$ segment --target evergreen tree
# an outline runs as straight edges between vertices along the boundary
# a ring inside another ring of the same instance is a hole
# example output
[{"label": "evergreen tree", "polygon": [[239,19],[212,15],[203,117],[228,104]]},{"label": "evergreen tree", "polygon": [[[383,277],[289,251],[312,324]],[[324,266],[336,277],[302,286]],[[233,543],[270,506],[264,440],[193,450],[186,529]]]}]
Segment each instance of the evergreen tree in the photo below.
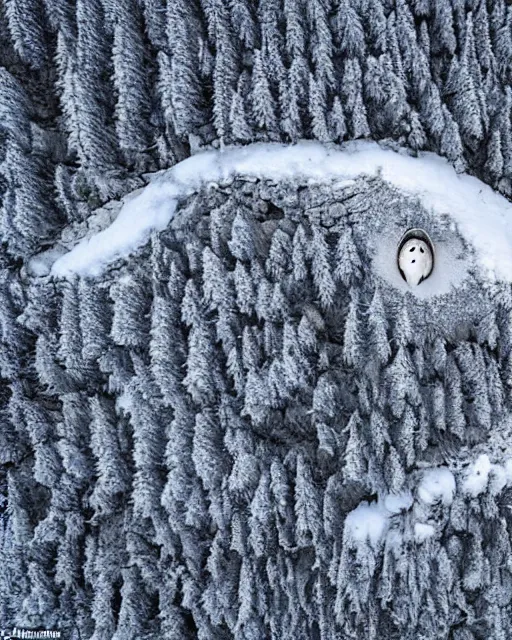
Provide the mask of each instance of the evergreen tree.
[{"label": "evergreen tree", "polygon": [[296,55],[304,55],[306,49],[305,32],[305,16],[299,3],[294,0],[284,0],[284,12],[286,23],[286,48],[289,58],[293,60]]},{"label": "evergreen tree", "polygon": [[208,0],[207,4],[211,4],[210,19],[214,19],[214,26],[209,22],[210,30],[214,29],[216,51],[213,75],[214,92],[213,97],[213,112],[216,131],[222,145],[225,137],[229,134],[229,116],[234,92],[236,91],[237,75],[237,53],[234,46],[229,17],[222,2],[215,0]]},{"label": "evergreen tree", "polygon": [[332,36],[328,20],[328,11],[324,0],[312,0],[306,3],[307,23],[308,28],[310,49],[310,54],[315,70],[315,77],[318,84],[318,90],[325,100],[329,88],[333,86],[335,77],[333,59],[333,49]]},{"label": "evergreen tree", "polygon": [[116,630],[113,636],[113,640],[129,638],[135,639],[137,636],[145,632],[148,619],[151,613],[151,599],[146,591],[144,583],[141,577],[141,573],[136,565],[122,569],[122,586],[120,591],[121,603],[117,623]]},{"label": "evergreen tree", "polygon": [[132,494],[134,511],[135,515],[154,519],[158,517],[158,513],[160,506],[160,498],[165,481],[163,470],[163,460],[165,449],[165,443],[164,432],[161,425],[167,416],[166,411],[159,411],[157,405],[157,391],[155,383],[148,378],[148,373],[144,364],[137,358],[135,362],[137,375],[130,384],[129,391],[131,398],[130,411],[133,430],[133,458],[135,465]]},{"label": "evergreen tree", "polygon": [[114,310],[111,333],[113,339],[117,344],[127,346],[142,346],[146,344],[149,331],[149,301],[147,293],[147,281],[139,272],[132,275],[127,274],[119,279],[111,289],[114,300]]},{"label": "evergreen tree", "polygon": [[206,107],[202,93],[197,64],[198,54],[198,39],[193,37],[194,29],[198,27],[193,11],[193,4],[182,0],[168,4],[167,15],[167,38],[172,54],[170,61],[165,50],[160,53],[162,63],[167,63],[161,68],[166,70],[162,83],[169,83],[170,99],[173,108],[172,115],[174,127],[179,138],[184,139],[190,131],[194,130],[206,120]]},{"label": "evergreen tree", "polygon": [[134,155],[143,151],[149,146],[151,129],[149,121],[151,110],[151,99],[148,88],[145,69],[145,56],[142,26],[142,17],[137,3],[133,0],[123,0],[116,4],[113,49],[114,79],[117,92],[116,113],[116,132],[120,147],[129,162],[134,160]]},{"label": "evergreen tree", "polygon": [[328,128],[330,141],[338,142],[342,142],[347,133],[347,130],[344,112],[339,97],[335,96],[332,108],[328,115]]},{"label": "evergreen tree", "polygon": [[261,476],[257,487],[250,505],[250,516],[248,520],[249,528],[249,533],[248,540],[252,547],[256,557],[264,557],[269,545],[271,535],[272,521],[270,485],[270,474],[265,471]]},{"label": "evergreen tree", "polygon": [[389,385],[389,406],[392,413],[396,418],[401,417],[406,407],[406,402],[416,406],[420,404],[421,399],[416,378],[410,356],[406,348],[401,345],[398,350],[392,362],[387,369],[387,374]]},{"label": "evergreen tree", "polygon": [[326,107],[324,95],[321,90],[318,83],[312,74],[310,74],[309,85],[309,109],[312,121],[312,128],[313,136],[322,142],[328,142],[330,139],[325,113],[326,113]]},{"label": "evergreen tree", "polygon": [[358,255],[357,250],[354,244],[352,235],[352,231],[349,227],[339,237],[336,248],[336,265],[334,273],[335,279],[341,282],[346,287],[350,286],[360,275],[361,261]]},{"label": "evergreen tree", "polygon": [[82,353],[83,343],[80,328],[80,313],[78,293],[78,281],[69,283],[65,283],[64,287],[62,308],[60,322],[60,338],[59,355],[70,375],[79,378],[84,374],[84,364],[82,358]]},{"label": "evergreen tree", "polygon": [[295,501],[294,506],[296,518],[296,530],[297,542],[299,546],[308,546],[314,541],[315,545],[319,543],[321,517],[320,516],[320,503],[317,490],[313,482],[310,468],[303,457],[300,454],[297,458],[295,489]]},{"label": "evergreen tree", "polygon": [[158,50],[160,50],[165,47],[166,36],[165,32],[166,24],[166,17],[165,2],[162,0],[143,0],[142,4],[144,16],[144,21],[146,26],[149,39],[152,45]]},{"label": "evergreen tree", "polygon": [[111,400],[93,396],[90,400],[90,408],[92,419],[90,427],[91,431],[91,448],[96,460],[96,473],[97,479],[92,493],[89,499],[91,505],[98,514],[109,514],[114,510],[116,497],[128,490],[129,474],[129,469],[122,456],[116,426],[115,410]]},{"label": "evergreen tree", "polygon": [[495,129],[491,134],[487,147],[487,157],[486,168],[489,174],[492,183],[496,183],[503,174],[504,166],[504,160],[502,152],[502,147],[500,131]]},{"label": "evergreen tree", "polygon": [[340,51],[346,55],[347,59],[351,57],[363,58],[365,51],[365,40],[363,27],[357,13],[349,0],[342,0],[338,5],[335,17],[335,37]]},{"label": "evergreen tree", "polygon": [[[421,103],[420,110],[421,119],[426,129],[434,139],[439,139],[444,130],[445,126],[445,120],[444,111],[438,88],[432,81],[425,91],[424,98]],[[459,156],[461,150],[459,142]],[[445,144],[449,144],[446,140]]]},{"label": "evergreen tree", "polygon": [[343,353],[346,363],[350,366],[357,366],[360,359],[361,340],[359,327],[358,310],[358,296],[355,288],[351,293],[350,302],[346,319],[343,344]]},{"label": "evergreen tree", "polygon": [[270,140],[275,139],[278,127],[277,123],[274,99],[271,93],[267,75],[264,70],[260,50],[254,50],[254,65],[252,77],[252,88],[251,92],[252,114],[258,128],[266,134]]},{"label": "evergreen tree", "polygon": [[302,136],[303,126],[302,113],[306,94],[305,89],[308,76],[308,69],[306,61],[301,53],[296,53],[289,68],[285,83],[286,89],[285,95],[281,105],[282,117],[282,122],[281,126],[283,130],[289,137],[294,142]]},{"label": "evergreen tree", "polygon": [[0,171],[6,181],[7,190],[3,196],[2,209],[2,226],[4,237],[8,243],[10,252],[16,256],[27,256],[36,252],[38,248],[51,240],[60,224],[60,217],[52,204],[49,185],[45,177],[42,163],[40,159],[23,150],[13,139],[8,146],[7,152],[3,160],[0,164]]},{"label": "evergreen tree", "polygon": [[244,45],[246,49],[250,50],[254,48],[256,37],[256,27],[253,13],[253,9],[250,3],[245,0],[234,0],[231,4],[231,17],[234,31]]},{"label": "evergreen tree", "polygon": [[80,279],[78,283],[78,289],[80,316],[79,320],[80,324],[80,333],[82,341],[82,356],[84,360],[91,361],[97,360],[105,351],[109,341],[110,325],[111,319],[109,311],[108,298],[105,289],[100,287],[93,281],[89,281],[85,279]]},{"label": "evergreen tree", "polygon": [[0,113],[2,120],[2,130],[14,139],[24,150],[29,151],[31,144],[31,130],[30,125],[31,107],[28,95],[21,84],[7,69],[0,68],[0,78],[2,86],[2,93],[0,99]]},{"label": "evergreen tree", "polygon": [[425,133],[417,113],[412,110],[410,120],[410,132],[408,136],[408,143],[411,148],[417,151],[425,147],[427,140]]},{"label": "evergreen tree", "polygon": [[357,60],[348,58],[345,62],[343,76],[342,91],[345,101],[344,106],[350,117],[350,133],[353,138],[365,137],[370,135],[370,131],[367,119],[366,108],[363,101],[362,90],[362,75],[360,66]]},{"label": "evergreen tree", "polygon": [[93,179],[100,180],[103,172],[113,171],[117,164],[117,146],[115,136],[107,119],[112,106],[108,98],[111,93],[105,80],[110,74],[108,48],[108,39],[105,29],[103,9],[99,0],[87,3],[83,0],[76,0],[76,17],[78,32],[76,46],[76,59],[71,62],[71,77],[64,80],[67,84],[72,81],[73,87],[67,87],[76,117],[67,124],[71,130],[77,127],[77,151],[83,167],[91,172]]},{"label": "evergreen tree", "polygon": [[466,425],[466,419],[464,414],[460,372],[454,359],[450,358],[447,364],[445,383],[446,387],[446,418],[448,429],[460,438],[464,437],[463,436]]},{"label": "evergreen tree", "polygon": [[368,321],[370,332],[370,337],[371,353],[375,355],[380,365],[386,364],[391,354],[391,351],[388,338],[388,324],[386,318],[381,295],[379,289],[376,289],[370,306],[368,310]]},{"label": "evergreen tree", "polygon": [[432,7],[432,22],[431,35],[432,53],[437,54],[454,54],[456,47],[456,39],[454,31],[452,8],[442,0],[434,0]]},{"label": "evergreen tree", "polygon": [[443,111],[445,124],[441,139],[440,148],[440,152],[448,158],[454,165],[457,171],[461,172],[467,167],[463,157],[463,147],[459,132],[459,127],[452,117],[445,105],[443,105]]},{"label": "evergreen tree", "polygon": [[37,69],[44,67],[49,55],[48,29],[46,22],[45,10],[42,0],[5,0],[5,9],[10,33],[15,49],[22,60]]},{"label": "evergreen tree", "polygon": [[386,21],[383,4],[380,0],[369,0],[366,6],[366,10],[363,15],[365,23],[364,26],[364,31],[367,35],[367,41],[373,55],[378,55],[386,51]]},{"label": "evergreen tree", "polygon": [[344,477],[346,483],[363,483],[367,470],[367,466],[365,458],[365,446],[361,436],[361,430],[360,417],[356,411],[351,417],[346,428],[348,435],[348,439],[345,450],[343,473]]},{"label": "evergreen tree", "polygon": [[2,118],[2,128],[6,134],[5,151],[0,154],[0,176],[2,180],[2,215],[1,228],[10,252],[16,256],[25,256],[35,252],[43,244],[50,241],[61,222],[51,198],[51,187],[41,159],[32,152],[33,143],[30,124],[31,108],[29,98],[18,80],[5,69],[0,69],[0,83],[3,88],[0,98],[0,114]]},{"label": "evergreen tree", "polygon": [[233,92],[229,116],[229,126],[235,141],[243,143],[251,142],[252,137],[252,130],[248,121],[244,97],[241,93],[241,84],[239,80],[237,90]]},{"label": "evergreen tree", "polygon": [[319,298],[322,306],[327,307],[332,304],[335,292],[335,284],[331,274],[331,264],[329,247],[322,231],[317,227],[313,225],[313,236],[312,243],[310,247],[311,255],[311,269],[315,286],[318,292]]}]

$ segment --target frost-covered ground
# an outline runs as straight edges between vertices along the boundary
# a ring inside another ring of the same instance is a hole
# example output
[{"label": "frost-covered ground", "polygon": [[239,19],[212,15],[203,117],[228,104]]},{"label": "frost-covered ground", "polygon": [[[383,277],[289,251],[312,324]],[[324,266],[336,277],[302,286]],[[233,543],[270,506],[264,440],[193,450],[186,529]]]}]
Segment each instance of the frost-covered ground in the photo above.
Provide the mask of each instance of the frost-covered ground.
[{"label": "frost-covered ground", "polygon": [[314,183],[350,180],[362,175],[380,175],[383,179],[406,193],[417,196],[424,207],[440,216],[447,215],[452,218],[462,236],[476,250],[479,265],[489,279],[512,281],[512,203],[473,176],[457,174],[447,161],[432,153],[423,153],[415,157],[384,148],[373,142],[353,141],[341,147],[327,146],[317,142],[305,141],[295,145],[269,144],[254,144],[239,148],[227,148],[222,152],[212,150],[196,154],[171,168],[155,175],[147,187],[127,196],[117,218],[106,229],[81,241],[69,252],[56,260],[51,270],[54,276],[68,276],[73,273],[92,276],[98,275],[116,259],[127,256],[146,242],[152,230],[164,230],[172,217],[179,202],[206,184],[224,182],[237,176],[241,176],[278,181],[296,179],[304,183]]}]

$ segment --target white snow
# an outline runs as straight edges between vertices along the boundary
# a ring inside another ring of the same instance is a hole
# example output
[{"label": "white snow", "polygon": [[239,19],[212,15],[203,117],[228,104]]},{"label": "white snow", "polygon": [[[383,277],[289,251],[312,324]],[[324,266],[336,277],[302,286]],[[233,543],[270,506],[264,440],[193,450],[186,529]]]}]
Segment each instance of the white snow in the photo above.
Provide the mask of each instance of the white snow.
[{"label": "white snow", "polygon": [[311,141],[303,141],[294,145],[256,143],[242,147],[227,147],[222,151],[211,150],[198,153],[156,176],[146,188],[132,198],[126,198],[119,215],[109,227],[89,238],[84,239],[53,264],[52,275],[64,277],[74,273],[91,276],[98,275],[111,263],[121,257],[126,257],[147,241],[152,231],[165,228],[173,216],[178,202],[206,184],[222,182],[238,175],[278,181],[293,179],[314,183],[356,178],[361,175],[381,175],[383,179],[407,193],[418,196],[423,206],[439,215],[448,214],[456,222],[461,233],[477,252],[479,263],[489,278],[512,281],[512,203],[476,178],[457,174],[446,160],[432,153],[422,153],[417,158],[380,147],[376,142],[352,141],[340,147]]},{"label": "white snow", "polygon": [[477,459],[469,468],[462,486],[463,492],[474,497],[476,497],[486,490],[487,487],[492,466],[488,456],[486,454],[482,454]]},{"label": "white snow", "polygon": [[26,267],[28,275],[40,277],[47,276],[51,271],[52,265],[61,257],[67,253],[65,247],[58,244],[52,248],[35,255],[28,262]]},{"label": "white snow", "polygon": [[[380,495],[376,502],[363,501],[346,516],[343,535],[354,544],[369,543],[375,549],[385,535],[387,545],[390,541],[390,536],[396,536],[399,541],[402,535],[399,527],[393,526],[392,522],[409,512],[403,523],[410,523],[413,528],[414,539],[419,545],[436,535],[435,523],[421,521],[429,517],[426,513],[429,507],[435,504],[451,505],[456,491],[455,475],[446,467],[426,468],[417,489],[416,504],[410,490],[401,493]],[[459,487],[462,493],[476,497],[488,489],[496,495],[506,486],[512,484],[512,459],[505,460],[503,464],[491,464],[488,455],[482,453],[466,470]],[[413,521],[409,520],[412,513]]]},{"label": "white snow", "polygon": [[384,504],[386,508],[389,512],[393,514],[408,510],[412,506],[413,502],[413,495],[409,492],[403,492],[405,493],[393,494],[389,494],[385,496],[384,500]]},{"label": "white snow", "polygon": [[497,464],[492,464],[491,471],[489,481],[489,490],[493,495],[497,495],[507,486],[508,480],[507,471],[505,467],[501,465]]},{"label": "white snow", "polygon": [[370,503],[363,501],[352,511],[347,516],[345,522],[345,534],[352,540],[356,542],[363,542],[368,541],[374,547],[377,545],[388,527],[390,518],[394,515],[407,510],[413,505],[413,498],[410,492],[404,492],[399,494],[389,494],[379,497],[379,501]]},{"label": "white snow", "polygon": [[130,392],[129,388],[125,387],[122,393],[116,397],[115,406],[116,404],[116,412],[122,410],[126,413],[130,413],[132,411],[133,401],[133,397]]},{"label": "white snow", "polygon": [[424,523],[417,522],[414,526],[414,534],[416,543],[421,543],[432,537],[435,533],[435,529],[432,525]]},{"label": "white snow", "polygon": [[507,485],[512,485],[512,457],[511,459],[507,459],[504,464],[504,468],[506,475],[507,481]]},{"label": "white snow", "polygon": [[347,515],[345,522],[345,533],[351,539],[356,542],[362,542],[369,541],[373,547],[377,546],[388,525],[389,515],[383,504],[379,502],[368,503],[363,502]]},{"label": "white snow", "polygon": [[448,506],[452,503],[456,487],[454,475],[448,468],[441,467],[427,470],[424,474],[418,487],[418,496],[421,501],[427,505],[431,505],[441,500],[443,505]]}]

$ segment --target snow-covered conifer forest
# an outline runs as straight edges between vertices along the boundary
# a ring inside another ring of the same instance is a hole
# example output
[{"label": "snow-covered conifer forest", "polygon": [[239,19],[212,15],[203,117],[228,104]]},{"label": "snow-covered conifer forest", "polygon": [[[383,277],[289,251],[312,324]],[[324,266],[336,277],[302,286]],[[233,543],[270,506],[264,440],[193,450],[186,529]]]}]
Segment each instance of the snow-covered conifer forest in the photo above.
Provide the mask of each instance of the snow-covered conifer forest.
[{"label": "snow-covered conifer forest", "polygon": [[[67,640],[505,640],[512,637],[512,5],[509,0],[0,0],[0,629],[55,629]],[[436,251],[432,274],[414,287],[406,283],[398,270],[397,245],[409,228],[426,229]]]}]

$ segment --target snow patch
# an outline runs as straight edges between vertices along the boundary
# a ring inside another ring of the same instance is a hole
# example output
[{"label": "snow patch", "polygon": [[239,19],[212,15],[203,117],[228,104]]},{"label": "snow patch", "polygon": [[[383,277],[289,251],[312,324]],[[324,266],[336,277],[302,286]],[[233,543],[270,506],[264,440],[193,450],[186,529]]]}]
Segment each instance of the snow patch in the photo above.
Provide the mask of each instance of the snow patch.
[{"label": "snow patch", "polygon": [[469,468],[462,486],[463,492],[473,497],[476,497],[485,491],[487,487],[492,466],[490,462],[489,458],[486,454],[482,454],[477,459]]},{"label": "snow patch", "polygon": [[376,142],[352,141],[340,147],[309,141],[303,141],[293,145],[273,143],[257,143],[241,147],[228,147],[223,151],[207,151],[199,153],[162,172],[135,196],[126,198],[118,216],[108,228],[80,242],[67,254],[53,264],[52,275],[64,277],[74,274],[97,276],[116,259],[128,256],[147,241],[152,231],[163,230],[171,219],[180,200],[192,194],[205,184],[224,181],[237,175],[277,181],[293,179],[320,182],[378,175],[403,191],[418,197],[423,206],[439,215],[447,214],[456,222],[461,233],[476,249],[480,265],[490,279],[512,280],[512,203],[476,178],[468,175],[459,175],[446,160],[430,152],[421,153],[418,158],[380,147]]},{"label": "snow patch", "polygon": [[373,547],[377,546],[381,538],[388,528],[390,519],[393,515],[398,514],[409,509],[413,503],[413,498],[410,492],[404,492],[399,494],[389,494],[382,497],[376,502],[369,503],[365,501],[360,504],[352,511],[347,516],[345,523],[345,535],[354,542],[364,542],[368,541]]},{"label": "snow patch", "polygon": [[369,503],[363,502],[347,515],[345,522],[345,534],[351,539],[356,542],[364,542],[369,541],[373,548],[377,546],[388,525],[389,515],[386,509],[382,503],[378,502]]},{"label": "snow patch", "polygon": [[504,469],[506,474],[507,485],[512,485],[512,459],[507,459],[504,465]]},{"label": "snow patch", "polygon": [[489,489],[492,495],[497,495],[507,486],[508,482],[507,472],[504,466],[497,464],[493,464],[491,470],[489,481]]},{"label": "snow patch", "polygon": [[390,494],[384,497],[384,504],[386,508],[390,513],[394,514],[399,513],[403,511],[407,511],[411,507],[413,503],[413,495],[409,492],[406,492],[398,494]]},{"label": "snow patch", "polygon": [[26,266],[27,274],[31,276],[42,277],[49,275],[53,265],[56,261],[67,253],[65,247],[57,245],[50,249],[35,255],[28,261]]},{"label": "snow patch", "polygon": [[414,535],[416,543],[423,543],[428,539],[434,536],[435,530],[434,526],[424,523],[417,522],[414,526]]},{"label": "snow patch", "polygon": [[441,500],[443,505],[448,506],[452,503],[456,487],[454,475],[448,468],[440,468],[430,469],[425,472],[418,487],[418,496],[421,501],[427,505],[431,505]]},{"label": "snow patch", "polygon": [[132,409],[133,402],[133,398],[131,394],[126,387],[123,392],[119,395],[116,398],[115,404],[117,413],[122,410],[126,413],[131,413]]}]

